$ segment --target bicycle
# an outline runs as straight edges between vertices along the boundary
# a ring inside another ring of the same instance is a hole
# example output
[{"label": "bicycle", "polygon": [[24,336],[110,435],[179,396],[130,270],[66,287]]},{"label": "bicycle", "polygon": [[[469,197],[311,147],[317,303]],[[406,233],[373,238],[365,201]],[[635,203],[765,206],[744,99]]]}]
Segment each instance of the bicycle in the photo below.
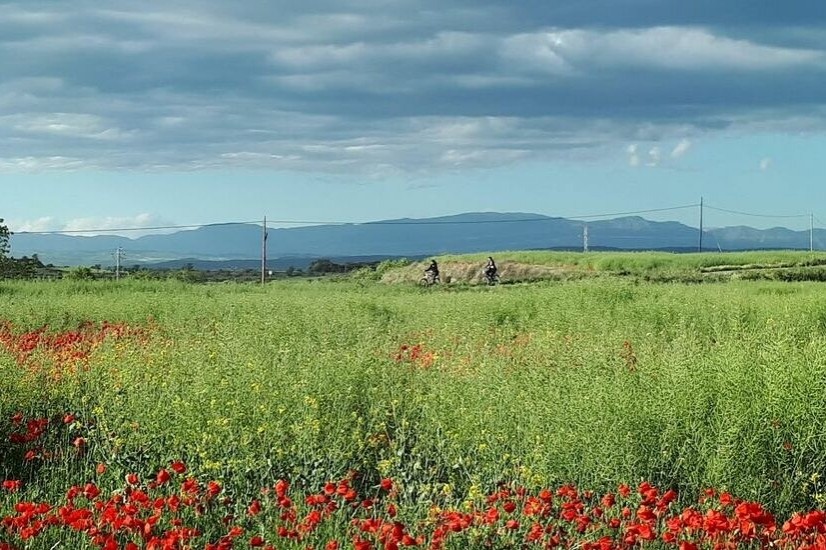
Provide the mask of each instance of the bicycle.
[{"label": "bicycle", "polygon": [[423,286],[426,287],[441,283],[440,275],[430,272],[426,272],[424,276],[419,280],[419,286]]},{"label": "bicycle", "polygon": [[491,273],[485,272],[483,273],[485,281],[488,286],[494,286],[501,283],[500,276],[496,273]]}]

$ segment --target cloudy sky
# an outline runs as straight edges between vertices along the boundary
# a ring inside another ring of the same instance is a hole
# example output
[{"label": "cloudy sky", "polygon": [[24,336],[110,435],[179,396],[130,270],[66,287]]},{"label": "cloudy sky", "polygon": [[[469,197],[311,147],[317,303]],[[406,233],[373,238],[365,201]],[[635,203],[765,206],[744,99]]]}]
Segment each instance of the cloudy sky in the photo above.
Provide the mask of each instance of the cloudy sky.
[{"label": "cloudy sky", "polygon": [[[826,215],[822,180],[826,173],[826,2],[759,0],[528,0],[495,2],[483,0],[309,0],[302,2],[185,0],[135,2],[0,0],[0,215],[16,230],[165,225],[256,219],[363,221],[407,216],[420,217],[479,210],[518,211],[570,216],[694,204],[702,194],[709,205],[760,213]],[[711,224],[796,225],[799,219],[748,218],[712,211],[708,214]],[[693,221],[695,210],[651,214],[651,218]]]}]

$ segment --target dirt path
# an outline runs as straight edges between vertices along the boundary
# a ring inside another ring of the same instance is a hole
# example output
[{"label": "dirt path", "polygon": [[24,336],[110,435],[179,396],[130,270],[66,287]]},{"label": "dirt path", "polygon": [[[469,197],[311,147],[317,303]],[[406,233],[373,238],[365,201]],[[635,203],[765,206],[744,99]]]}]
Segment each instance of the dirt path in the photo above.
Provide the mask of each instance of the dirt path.
[{"label": "dirt path", "polygon": [[[500,278],[503,283],[511,282],[564,279],[587,276],[588,272],[580,267],[570,266],[548,266],[505,261],[498,264]],[[483,271],[484,263],[454,262],[447,261],[440,264],[441,279],[445,283],[483,284],[484,280]],[[387,283],[416,283],[422,278],[424,271],[428,266],[430,262],[417,262],[408,266],[392,270],[384,275],[380,281]]]}]

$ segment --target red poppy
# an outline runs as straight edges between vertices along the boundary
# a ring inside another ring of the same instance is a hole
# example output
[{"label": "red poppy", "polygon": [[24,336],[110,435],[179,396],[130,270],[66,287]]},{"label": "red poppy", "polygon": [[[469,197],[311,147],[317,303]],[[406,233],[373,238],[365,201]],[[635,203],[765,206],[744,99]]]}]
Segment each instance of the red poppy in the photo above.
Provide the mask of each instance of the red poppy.
[{"label": "red poppy", "polygon": [[170,473],[165,469],[160,469],[156,475],[156,481],[157,485],[163,485],[167,483],[171,478]]},{"label": "red poppy", "polygon": [[261,511],[261,505],[260,501],[256,499],[252,501],[252,503],[248,506],[247,511],[248,515],[253,517],[258,515]]},{"label": "red poppy", "polygon": [[18,480],[6,480],[2,482],[2,488],[7,491],[13,493],[19,491],[22,486],[22,481]]}]

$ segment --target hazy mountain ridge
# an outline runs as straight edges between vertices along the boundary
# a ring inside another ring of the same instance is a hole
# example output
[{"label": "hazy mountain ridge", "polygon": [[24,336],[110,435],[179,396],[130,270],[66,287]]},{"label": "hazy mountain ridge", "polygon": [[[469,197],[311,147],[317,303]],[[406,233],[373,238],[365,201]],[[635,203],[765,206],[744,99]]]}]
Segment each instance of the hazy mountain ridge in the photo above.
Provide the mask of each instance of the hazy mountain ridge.
[{"label": "hazy mountain ridge", "polygon": [[[464,253],[503,250],[568,248],[579,249],[583,244],[584,222],[529,213],[503,213],[481,212],[422,219],[397,219],[366,223],[270,229],[268,233],[268,256],[273,259],[288,257],[320,258],[425,256],[443,253]],[[38,254],[42,261],[59,265],[114,264],[113,251],[120,246],[126,251],[125,265],[144,264],[186,259],[213,261],[241,260],[260,258],[262,226],[249,224],[225,225],[219,224],[168,234],[142,236],[134,239],[112,235],[94,236],[18,233],[11,237],[12,254],[17,257]],[[587,222],[590,248],[638,250],[645,249],[691,250],[698,246],[698,229],[675,221],[656,222],[635,216]],[[777,227],[764,230],[743,226],[705,230],[703,249],[739,250],[761,248],[809,248],[809,232]],[[826,248],[826,229],[814,231],[815,248]]]}]

